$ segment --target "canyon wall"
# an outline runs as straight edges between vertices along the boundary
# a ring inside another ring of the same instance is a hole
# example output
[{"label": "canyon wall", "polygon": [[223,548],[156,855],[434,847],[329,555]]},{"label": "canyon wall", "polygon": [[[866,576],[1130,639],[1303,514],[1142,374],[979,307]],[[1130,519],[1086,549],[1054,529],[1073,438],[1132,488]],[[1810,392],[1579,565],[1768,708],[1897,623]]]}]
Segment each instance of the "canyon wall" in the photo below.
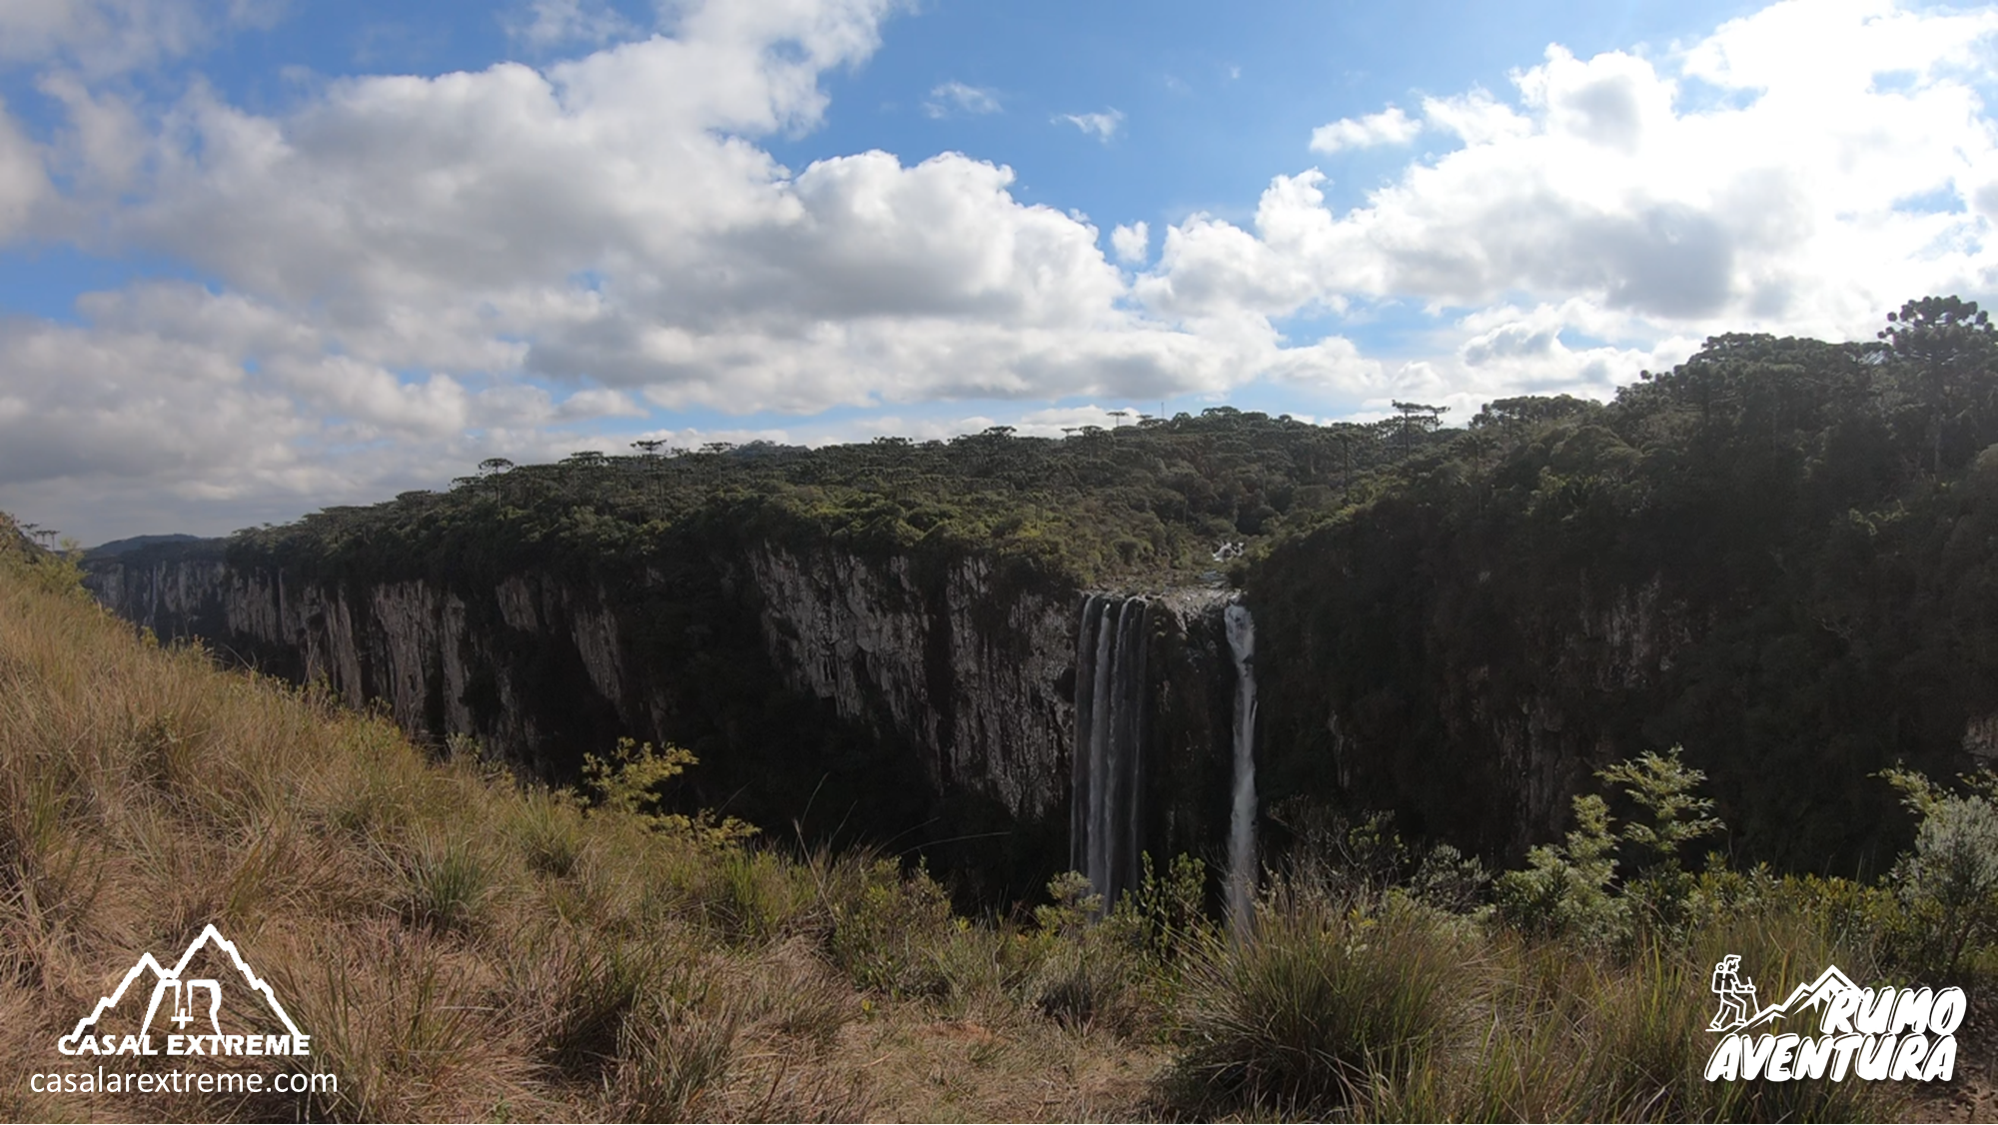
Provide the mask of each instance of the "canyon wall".
[{"label": "canyon wall", "polygon": [[[321,681],[349,702],[378,706],[409,732],[437,744],[457,735],[475,737],[486,753],[549,781],[573,780],[584,752],[603,753],[622,737],[686,745],[699,756],[687,802],[743,815],[771,830],[923,845],[936,861],[1011,893],[1066,866],[1076,707],[1077,622],[1086,594],[1061,582],[1024,582],[977,555],[938,560],[754,542],[689,563],[590,577],[529,568],[478,586],[413,578],[364,582],[312,579],[214,542],[91,560],[86,583],[107,607],[167,640],[196,637],[222,657],[298,682]],[[1151,763],[1144,791],[1124,795],[1143,850],[1157,855],[1216,852],[1225,809],[1228,665],[1219,643],[1219,592],[1185,591],[1156,599],[1142,643],[1156,654],[1141,693],[1155,714],[1142,752]]]}]

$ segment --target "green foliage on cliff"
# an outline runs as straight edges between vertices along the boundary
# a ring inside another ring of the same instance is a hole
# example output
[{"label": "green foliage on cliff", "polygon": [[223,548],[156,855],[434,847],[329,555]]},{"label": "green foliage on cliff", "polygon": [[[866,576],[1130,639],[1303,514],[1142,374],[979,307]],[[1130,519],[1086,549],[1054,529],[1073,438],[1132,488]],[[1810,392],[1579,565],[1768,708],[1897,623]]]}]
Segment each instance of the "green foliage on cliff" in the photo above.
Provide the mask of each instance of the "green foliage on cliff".
[{"label": "green foliage on cliff", "polygon": [[[33,579],[46,591],[76,598],[88,598],[79,584],[81,574],[78,553],[70,541],[60,553],[37,543],[30,533],[34,525],[21,525],[8,513],[0,512],[0,566],[7,566]],[[43,532],[42,537],[53,537],[53,532]]]},{"label": "green foliage on cliff", "polygon": [[576,455],[556,465],[517,465],[493,459],[443,493],[411,492],[381,505],[327,509],[290,525],[239,533],[235,561],[274,561],[298,573],[340,579],[461,576],[468,565],[512,570],[523,563],[562,563],[594,573],[632,561],[650,562],[690,544],[762,539],[803,549],[828,544],[866,554],[958,557],[975,553],[1082,584],[1179,571],[1181,582],[1212,568],[1217,543],[1259,540],[1331,508],[1372,471],[1435,439],[1431,429],[1404,423],[1320,426],[1222,407],[1106,429],[1086,426],[1063,439],[1021,437],[1005,426],[943,442],[892,438],[812,449],[758,443],[683,450],[651,446],[630,456]]},{"label": "green foliage on cliff", "polygon": [[1606,761],[1684,743],[1691,763],[1710,774],[1734,855],[1814,870],[1879,870],[1907,837],[1910,823],[1870,775],[1901,759],[1934,775],[1952,773],[1998,706],[1998,350],[1988,318],[1971,303],[1931,297],[1896,312],[1879,341],[1845,344],[1744,334],[1715,337],[1683,365],[1624,387],[1610,404],[1532,398],[1493,403],[1464,430],[1406,462],[1374,498],[1277,547],[1247,581],[1263,631],[1267,738],[1280,759],[1269,775],[1279,791],[1328,791],[1342,770],[1359,804],[1396,808],[1410,825],[1513,854],[1558,832],[1569,795]]}]

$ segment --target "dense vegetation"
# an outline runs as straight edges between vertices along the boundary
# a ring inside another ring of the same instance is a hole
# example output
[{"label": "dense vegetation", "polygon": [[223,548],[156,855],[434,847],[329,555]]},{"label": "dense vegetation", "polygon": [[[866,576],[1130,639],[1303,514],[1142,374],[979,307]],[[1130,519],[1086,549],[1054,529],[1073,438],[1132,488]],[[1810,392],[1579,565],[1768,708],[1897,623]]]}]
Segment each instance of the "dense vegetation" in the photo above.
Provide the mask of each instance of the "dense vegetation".
[{"label": "dense vegetation", "polygon": [[[1703,778],[1669,753],[1629,761],[1589,784],[1638,811],[1615,815],[1595,792],[1577,801],[1575,832],[1496,881],[1449,849],[1408,847],[1378,820],[1317,823],[1263,883],[1255,933],[1230,941],[1202,909],[1198,862],[1163,864],[1107,917],[1078,877],[1057,878],[1046,907],[973,919],[955,915],[926,873],[867,855],[796,849],[721,818],[658,813],[658,794],[704,767],[671,748],[604,746],[575,791],[520,784],[462,751],[430,756],[384,722],[268,679],[216,670],[200,650],[148,646],[78,593],[70,564],[19,544],[0,520],[0,1012],[0,1115],[12,1119],[1040,1119],[1343,1115],[1355,1119],[1852,1120],[1978,1112],[1967,1093],[1988,1079],[1985,984],[1998,952],[1998,778],[1951,792],[1908,774],[1894,779],[1922,825],[1914,847],[1882,882],[1786,877],[1693,859],[1719,829]],[[315,1041],[311,1065],[340,1077],[308,1106],[280,1096],[34,1094],[26,1077],[67,1066],[49,1046],[140,951],[176,949],[210,921],[239,943]],[[1956,1065],[1959,1088],[1861,1081],[1704,1081],[1709,968],[1722,952],[1739,953],[1770,997],[1835,962],[1857,981],[1968,982],[1978,998]]]},{"label": "dense vegetation", "polygon": [[1873,775],[1901,761],[1941,777],[1998,753],[1998,355],[1988,315],[1969,302],[1931,297],[1898,311],[1876,341],[1848,344],[1744,335],[1717,336],[1679,368],[1628,385],[1609,404],[1549,398],[1499,401],[1404,464],[1376,496],[1275,547],[1247,581],[1266,633],[1265,734],[1276,792],[1340,792],[1359,807],[1395,807],[1405,826],[1511,858],[1564,828],[1567,798],[1608,762],[1678,744],[1713,779],[1733,856],[1794,870],[1880,872],[1909,838],[1909,821]]},{"label": "dense vegetation", "polygon": [[273,559],[319,578],[429,577],[451,585],[530,563],[560,562],[595,572],[748,536],[841,545],[865,552],[928,556],[981,552],[1072,584],[1102,584],[1172,575],[1185,582],[1215,567],[1213,555],[1221,542],[1248,544],[1333,507],[1349,486],[1434,438],[1437,416],[1413,405],[1403,417],[1385,424],[1320,426],[1221,407],[1168,420],[1148,417],[1115,428],[1083,427],[1064,439],[1021,437],[1005,426],[943,442],[893,438],[813,449],[758,443],[685,450],[646,441],[629,457],[582,452],[554,465],[519,465],[492,458],[446,493],[410,492],[382,506],[325,509],[291,525],[246,531],[235,542],[239,560]]}]

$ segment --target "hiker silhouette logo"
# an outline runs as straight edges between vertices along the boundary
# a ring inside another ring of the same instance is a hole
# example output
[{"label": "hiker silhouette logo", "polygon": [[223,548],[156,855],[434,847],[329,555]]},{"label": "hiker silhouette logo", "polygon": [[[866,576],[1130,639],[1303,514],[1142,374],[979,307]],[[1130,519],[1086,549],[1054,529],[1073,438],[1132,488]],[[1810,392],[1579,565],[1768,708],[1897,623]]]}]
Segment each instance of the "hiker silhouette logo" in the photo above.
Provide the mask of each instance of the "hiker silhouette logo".
[{"label": "hiker silhouette logo", "polygon": [[1709,1026],[1709,1031],[1731,1031],[1746,1025],[1755,1008],[1755,987],[1751,981],[1739,974],[1740,956],[1730,954],[1717,964],[1712,975],[1712,989],[1720,999],[1720,1009]]}]

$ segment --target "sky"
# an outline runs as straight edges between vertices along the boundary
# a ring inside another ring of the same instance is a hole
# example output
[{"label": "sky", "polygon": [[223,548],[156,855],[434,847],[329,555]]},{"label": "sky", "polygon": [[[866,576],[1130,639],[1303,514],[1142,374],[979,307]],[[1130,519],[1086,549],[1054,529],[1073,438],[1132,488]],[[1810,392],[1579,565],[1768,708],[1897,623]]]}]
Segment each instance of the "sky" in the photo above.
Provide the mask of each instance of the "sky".
[{"label": "sky", "polygon": [[1459,422],[1500,396],[1567,393],[1605,399],[1644,370],[1667,370],[1720,331],[1869,339],[1905,299],[1950,292],[1990,304],[1998,285],[1997,9],[1854,2],[1266,3],[818,0],[432,0],[0,0],[0,509],[90,543],[148,532],[218,533],[449,483],[489,456],[534,462],[644,440],[821,443],[896,435],[936,439],[1004,424],[1030,434],[1224,404],[1318,421],[1382,417],[1397,399],[1443,404]]}]

